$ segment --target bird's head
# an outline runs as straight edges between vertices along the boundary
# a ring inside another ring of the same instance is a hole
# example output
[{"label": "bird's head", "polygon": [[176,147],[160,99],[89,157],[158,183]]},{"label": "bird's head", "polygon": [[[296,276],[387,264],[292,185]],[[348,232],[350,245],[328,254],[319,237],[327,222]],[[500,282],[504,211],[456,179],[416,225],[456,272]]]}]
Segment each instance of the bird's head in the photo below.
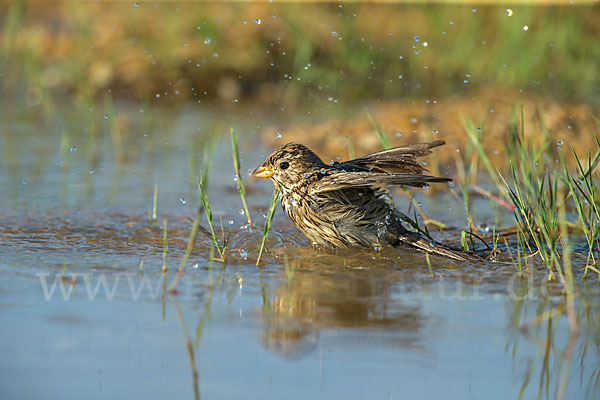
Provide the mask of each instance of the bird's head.
[{"label": "bird's head", "polygon": [[263,178],[271,178],[275,185],[286,191],[291,190],[298,185],[306,181],[317,172],[327,167],[319,157],[307,147],[301,144],[289,143],[278,148],[271,154],[267,158],[263,164],[256,168],[253,172],[253,176]]}]

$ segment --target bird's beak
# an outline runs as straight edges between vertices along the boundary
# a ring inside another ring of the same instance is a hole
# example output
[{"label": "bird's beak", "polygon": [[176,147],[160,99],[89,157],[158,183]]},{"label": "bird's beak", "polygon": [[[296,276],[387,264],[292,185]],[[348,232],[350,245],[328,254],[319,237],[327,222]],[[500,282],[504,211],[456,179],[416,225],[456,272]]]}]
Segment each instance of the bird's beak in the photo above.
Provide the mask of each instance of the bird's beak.
[{"label": "bird's beak", "polygon": [[271,168],[262,165],[258,167],[253,171],[252,175],[259,178],[269,178],[273,176],[273,172]]}]

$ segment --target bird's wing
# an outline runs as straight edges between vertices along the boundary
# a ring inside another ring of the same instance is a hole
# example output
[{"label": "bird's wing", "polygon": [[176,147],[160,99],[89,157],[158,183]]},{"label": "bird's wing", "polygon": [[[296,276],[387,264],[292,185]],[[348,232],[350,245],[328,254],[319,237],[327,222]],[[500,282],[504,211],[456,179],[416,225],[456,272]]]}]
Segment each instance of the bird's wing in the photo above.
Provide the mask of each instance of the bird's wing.
[{"label": "bird's wing", "polygon": [[431,154],[431,149],[446,144],[441,140],[437,140],[433,142],[412,144],[394,148],[375,153],[341,163],[335,163],[335,167],[342,169],[346,171],[357,172],[361,171],[378,172],[392,174],[421,174],[427,170],[417,162],[417,158]]},{"label": "bird's wing", "polygon": [[309,194],[315,194],[329,191],[359,187],[368,187],[376,185],[403,185],[419,187],[425,186],[431,182],[447,182],[452,180],[450,179],[418,174],[404,173],[393,174],[369,172],[340,172],[324,176],[319,180],[311,183],[309,187]]}]

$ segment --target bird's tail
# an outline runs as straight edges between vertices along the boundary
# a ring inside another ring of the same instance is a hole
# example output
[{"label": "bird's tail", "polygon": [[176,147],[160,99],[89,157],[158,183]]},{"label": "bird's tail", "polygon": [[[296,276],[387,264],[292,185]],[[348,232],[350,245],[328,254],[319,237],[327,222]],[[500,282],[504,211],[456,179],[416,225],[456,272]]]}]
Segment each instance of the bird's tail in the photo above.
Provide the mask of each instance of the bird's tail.
[{"label": "bird's tail", "polygon": [[417,233],[409,231],[406,231],[398,237],[400,243],[407,245],[420,251],[448,258],[459,261],[485,261],[487,258],[476,253],[453,248],[432,240],[428,240]]}]

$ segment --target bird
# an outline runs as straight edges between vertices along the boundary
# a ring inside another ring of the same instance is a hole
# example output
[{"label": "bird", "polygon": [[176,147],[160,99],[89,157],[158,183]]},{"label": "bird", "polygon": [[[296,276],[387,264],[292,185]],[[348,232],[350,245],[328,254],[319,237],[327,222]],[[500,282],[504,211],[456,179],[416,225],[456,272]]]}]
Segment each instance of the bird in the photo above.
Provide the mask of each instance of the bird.
[{"label": "bird", "polygon": [[379,251],[384,245],[403,247],[460,261],[484,259],[475,253],[449,247],[403,225],[403,215],[394,208],[387,187],[394,185],[424,187],[431,183],[451,182],[450,178],[430,176],[417,159],[432,153],[431,149],[446,144],[442,139],[429,142],[412,144],[388,149],[344,162],[324,163],[318,155],[304,145],[296,143],[288,143],[277,148],[251,173],[254,177],[270,179],[280,192],[282,208],[300,231],[315,245],[337,248],[372,248]]}]

